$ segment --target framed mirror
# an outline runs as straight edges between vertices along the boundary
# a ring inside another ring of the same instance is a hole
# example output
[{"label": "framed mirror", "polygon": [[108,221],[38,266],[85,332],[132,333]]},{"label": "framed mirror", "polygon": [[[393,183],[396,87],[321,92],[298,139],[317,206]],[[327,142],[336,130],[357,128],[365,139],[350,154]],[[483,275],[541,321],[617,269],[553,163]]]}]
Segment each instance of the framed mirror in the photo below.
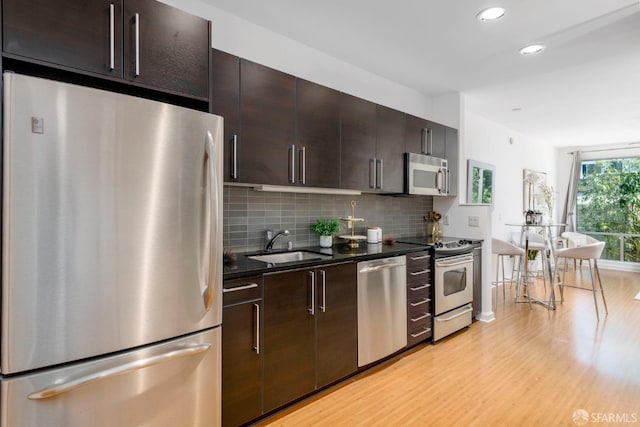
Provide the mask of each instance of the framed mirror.
[{"label": "framed mirror", "polygon": [[481,204],[490,205],[493,203],[495,182],[495,166],[490,164],[468,159],[467,184],[467,204]]}]

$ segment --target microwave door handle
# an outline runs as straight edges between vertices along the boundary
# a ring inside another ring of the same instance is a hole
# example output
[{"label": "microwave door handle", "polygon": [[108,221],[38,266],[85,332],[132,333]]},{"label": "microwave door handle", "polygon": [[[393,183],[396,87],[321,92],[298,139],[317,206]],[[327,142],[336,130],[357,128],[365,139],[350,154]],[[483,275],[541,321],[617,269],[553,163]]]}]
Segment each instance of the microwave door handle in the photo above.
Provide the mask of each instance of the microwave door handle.
[{"label": "microwave door handle", "polygon": [[436,180],[436,185],[438,192],[442,194],[444,189],[443,187],[444,175],[442,169],[439,169],[437,173]]}]

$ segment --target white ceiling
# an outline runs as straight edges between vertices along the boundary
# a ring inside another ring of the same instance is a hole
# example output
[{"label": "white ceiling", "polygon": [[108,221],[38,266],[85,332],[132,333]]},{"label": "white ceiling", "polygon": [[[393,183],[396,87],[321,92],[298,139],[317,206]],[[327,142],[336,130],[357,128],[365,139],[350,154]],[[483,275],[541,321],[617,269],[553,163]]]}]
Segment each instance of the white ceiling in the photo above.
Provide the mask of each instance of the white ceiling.
[{"label": "white ceiling", "polygon": [[[428,95],[437,95],[453,91],[464,92],[468,109],[544,143],[560,146],[640,142],[640,2],[636,0],[398,0],[393,2],[380,0],[202,0],[211,5],[357,66]],[[494,22],[479,22],[476,13],[489,6],[501,6],[507,9],[504,19]],[[523,57],[518,52],[519,48],[533,42],[546,44],[547,49],[539,55]]]}]

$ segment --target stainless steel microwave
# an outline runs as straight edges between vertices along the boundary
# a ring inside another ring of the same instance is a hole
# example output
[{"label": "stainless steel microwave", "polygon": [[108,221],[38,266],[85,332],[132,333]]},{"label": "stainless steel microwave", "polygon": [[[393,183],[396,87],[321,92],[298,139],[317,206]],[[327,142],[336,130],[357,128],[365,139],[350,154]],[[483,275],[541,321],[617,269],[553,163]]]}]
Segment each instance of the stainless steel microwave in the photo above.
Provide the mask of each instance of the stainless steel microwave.
[{"label": "stainless steel microwave", "polygon": [[444,196],[449,195],[449,174],[448,163],[446,159],[421,154],[411,153],[405,153],[405,193],[410,194],[421,195]]}]

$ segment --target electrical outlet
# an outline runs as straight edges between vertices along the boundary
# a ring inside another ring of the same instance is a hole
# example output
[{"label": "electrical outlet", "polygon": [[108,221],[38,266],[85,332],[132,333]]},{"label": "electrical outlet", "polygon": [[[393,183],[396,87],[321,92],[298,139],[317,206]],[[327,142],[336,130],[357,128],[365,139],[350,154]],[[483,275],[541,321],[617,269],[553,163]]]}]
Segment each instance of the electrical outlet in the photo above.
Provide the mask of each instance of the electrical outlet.
[{"label": "electrical outlet", "polygon": [[449,216],[446,214],[444,214],[443,217],[443,225],[449,225]]},{"label": "electrical outlet", "polygon": [[468,225],[471,227],[479,227],[479,217],[477,216],[469,216],[468,219]]}]

